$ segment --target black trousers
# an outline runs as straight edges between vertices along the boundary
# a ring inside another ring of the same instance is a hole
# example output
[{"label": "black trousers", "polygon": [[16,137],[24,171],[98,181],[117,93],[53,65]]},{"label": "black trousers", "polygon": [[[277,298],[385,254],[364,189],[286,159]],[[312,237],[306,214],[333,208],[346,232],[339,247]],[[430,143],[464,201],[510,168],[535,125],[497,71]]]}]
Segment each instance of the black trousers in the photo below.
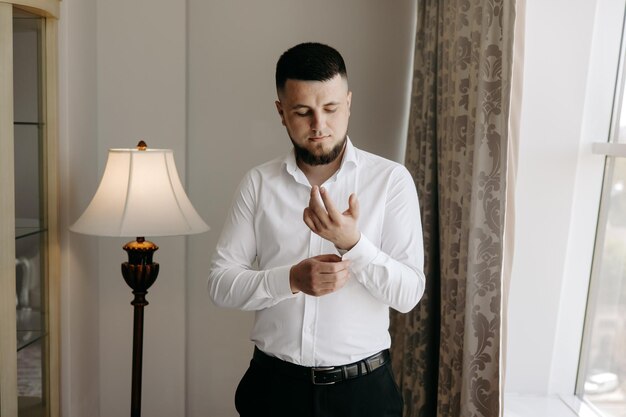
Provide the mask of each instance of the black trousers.
[{"label": "black trousers", "polygon": [[235,406],[241,417],[401,417],[403,406],[402,396],[394,380],[390,362],[384,365],[369,374],[330,385],[313,385],[310,379],[298,378],[280,373],[253,359],[247,371],[240,382],[235,395]]}]

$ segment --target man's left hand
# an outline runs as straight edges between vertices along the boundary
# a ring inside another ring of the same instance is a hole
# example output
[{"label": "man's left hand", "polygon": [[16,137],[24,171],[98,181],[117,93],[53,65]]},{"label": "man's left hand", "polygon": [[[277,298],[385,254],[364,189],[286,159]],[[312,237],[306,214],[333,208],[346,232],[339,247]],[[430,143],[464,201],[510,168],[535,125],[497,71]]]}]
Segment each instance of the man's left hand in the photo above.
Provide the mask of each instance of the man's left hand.
[{"label": "man's left hand", "polygon": [[[356,194],[351,194],[348,202],[349,206],[347,210],[342,213],[338,211],[329,196],[327,190],[322,187],[312,186],[309,206],[304,209],[303,220],[312,231],[322,237],[330,241],[338,248],[344,250],[349,250],[357,244],[360,238],[360,232],[357,227],[357,222],[359,214],[359,206]],[[321,195],[321,202],[317,196]]]}]

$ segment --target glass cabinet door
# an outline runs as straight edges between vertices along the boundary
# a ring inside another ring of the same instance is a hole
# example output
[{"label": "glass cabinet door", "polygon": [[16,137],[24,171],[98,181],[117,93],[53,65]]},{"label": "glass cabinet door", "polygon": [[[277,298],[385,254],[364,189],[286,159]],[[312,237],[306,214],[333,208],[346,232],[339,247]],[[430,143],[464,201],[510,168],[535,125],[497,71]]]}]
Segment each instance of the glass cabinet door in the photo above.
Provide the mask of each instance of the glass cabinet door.
[{"label": "glass cabinet door", "polygon": [[15,255],[17,354],[17,373],[18,417],[49,417],[46,377],[46,362],[48,347],[47,307],[46,302],[47,279],[46,272],[47,222],[45,206],[45,177],[43,172],[45,152],[44,84],[43,51],[45,19],[14,7],[13,22],[14,164],[15,207]]},{"label": "glass cabinet door", "polygon": [[57,216],[57,95],[57,20],[60,5],[58,0],[37,1],[27,0],[0,0],[0,360],[0,417],[59,417],[59,250]]}]

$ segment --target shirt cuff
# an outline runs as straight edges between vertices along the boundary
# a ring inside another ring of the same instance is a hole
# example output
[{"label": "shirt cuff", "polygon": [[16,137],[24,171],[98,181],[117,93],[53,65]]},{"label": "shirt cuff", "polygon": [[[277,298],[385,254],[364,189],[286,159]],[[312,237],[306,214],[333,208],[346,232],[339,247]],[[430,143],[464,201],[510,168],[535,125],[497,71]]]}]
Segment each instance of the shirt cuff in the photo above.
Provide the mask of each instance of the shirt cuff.
[{"label": "shirt cuff", "polygon": [[361,233],[360,239],[355,246],[344,254],[343,253],[342,259],[346,259],[351,261],[351,268],[354,273],[358,274],[370,264],[379,253],[379,249]]},{"label": "shirt cuff", "polygon": [[290,274],[291,265],[270,269],[267,274],[267,285],[269,294],[274,298],[281,299],[290,298],[288,297],[294,296],[291,289],[289,276]]}]

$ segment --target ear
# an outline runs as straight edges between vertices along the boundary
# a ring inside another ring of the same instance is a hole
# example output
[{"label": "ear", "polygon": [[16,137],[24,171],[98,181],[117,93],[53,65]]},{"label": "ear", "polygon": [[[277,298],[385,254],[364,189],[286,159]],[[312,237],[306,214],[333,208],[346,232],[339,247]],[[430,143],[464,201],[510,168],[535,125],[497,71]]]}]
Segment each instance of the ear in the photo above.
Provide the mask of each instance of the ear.
[{"label": "ear", "polygon": [[352,93],[351,91],[348,91],[347,96],[347,100],[348,114],[350,114],[351,101]]},{"label": "ear", "polygon": [[280,115],[282,124],[285,126],[285,121],[284,112],[282,107],[282,103],[278,100],[276,100],[275,103],[276,108],[279,115]]}]

